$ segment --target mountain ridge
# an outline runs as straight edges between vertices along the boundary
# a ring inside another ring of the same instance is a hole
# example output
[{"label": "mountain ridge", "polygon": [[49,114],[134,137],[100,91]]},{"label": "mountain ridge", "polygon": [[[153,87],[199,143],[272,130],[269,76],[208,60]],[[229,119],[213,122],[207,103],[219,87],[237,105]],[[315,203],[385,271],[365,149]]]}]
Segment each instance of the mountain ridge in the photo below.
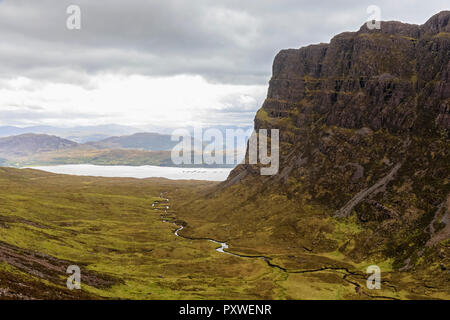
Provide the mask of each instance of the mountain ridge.
[{"label": "mountain ridge", "polygon": [[131,135],[121,136],[117,136],[109,137],[105,139],[99,141],[86,143],[86,144],[97,148],[104,149],[106,148],[111,149],[137,149],[148,150],[167,151],[172,149],[179,141],[171,141],[171,135],[162,134],[150,132],[139,132]]},{"label": "mountain ridge", "polygon": [[64,127],[60,127],[44,125],[38,125],[25,127],[11,126],[0,126],[0,137],[4,137],[28,133],[37,134],[44,134],[60,136],[62,138],[72,140],[78,143],[85,143],[91,141],[95,141],[104,139],[113,135],[122,135],[135,133],[141,131],[141,129],[115,124],[109,124],[105,125],[87,126]]},{"label": "mountain ridge", "polygon": [[16,167],[44,165],[84,164],[105,165],[142,166],[147,165],[177,167],[208,167],[212,168],[217,167],[228,168],[234,166],[227,164],[214,164],[210,165],[204,164],[173,164],[171,150],[180,141],[172,141],[171,136],[157,133],[139,133],[128,136],[112,137],[96,142],[82,144],[52,135],[27,133],[15,136],[0,137],[0,166],[11,166]]}]

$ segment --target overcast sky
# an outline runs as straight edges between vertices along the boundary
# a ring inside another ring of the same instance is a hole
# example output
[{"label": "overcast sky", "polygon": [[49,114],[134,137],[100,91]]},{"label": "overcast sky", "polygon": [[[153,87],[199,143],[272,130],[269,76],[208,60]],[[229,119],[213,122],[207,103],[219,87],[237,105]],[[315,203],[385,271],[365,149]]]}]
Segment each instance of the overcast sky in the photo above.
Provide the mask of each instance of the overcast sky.
[{"label": "overcast sky", "polygon": [[[273,58],[282,48],[297,48],[313,43],[328,42],[335,34],[345,31],[356,31],[370,17],[366,10],[369,5],[380,6],[382,20],[398,20],[410,23],[422,24],[432,15],[448,8],[448,0],[364,1],[236,0],[4,0],[0,1],[0,125],[39,125],[44,124],[64,126],[116,123],[149,129],[153,126],[180,127],[191,125],[251,125],[255,113],[265,98]],[[67,8],[71,3],[81,7],[81,30],[70,30],[66,28]]]}]

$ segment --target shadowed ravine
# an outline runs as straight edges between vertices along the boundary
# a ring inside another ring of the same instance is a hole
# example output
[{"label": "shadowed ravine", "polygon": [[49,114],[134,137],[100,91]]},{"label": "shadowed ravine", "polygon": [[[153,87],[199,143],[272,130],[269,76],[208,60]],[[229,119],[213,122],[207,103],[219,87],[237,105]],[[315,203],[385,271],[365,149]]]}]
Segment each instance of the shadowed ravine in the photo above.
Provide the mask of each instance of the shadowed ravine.
[{"label": "shadowed ravine", "polygon": [[[175,222],[167,220],[164,216],[161,216],[163,222],[173,224],[177,229],[172,233],[177,237],[192,241],[208,241],[221,245],[215,250],[218,252],[240,258],[247,259],[261,259],[271,268],[277,269],[287,274],[298,274],[319,272],[328,271],[339,273],[343,275],[342,279],[350,284],[354,286],[356,292],[363,294],[368,298],[379,299],[384,299],[399,300],[393,297],[375,295],[371,295],[363,291],[361,285],[354,281],[348,279],[349,275],[365,281],[367,275],[363,273],[355,271],[351,271],[347,268],[343,267],[324,267],[315,269],[297,270],[289,270],[286,268],[271,262],[272,258],[261,255],[256,256],[246,255],[230,252],[229,250],[225,251],[225,249],[229,249],[229,245],[225,242],[224,242],[210,238],[192,237],[181,235],[180,233],[185,227],[185,225],[175,223]],[[153,204],[154,210],[158,210],[163,209],[165,214],[167,214],[170,208],[169,203],[169,199],[165,198],[164,201]],[[397,288],[392,285],[384,283],[384,285],[390,287],[395,292],[397,292]],[[156,207],[159,203],[163,207]]]}]

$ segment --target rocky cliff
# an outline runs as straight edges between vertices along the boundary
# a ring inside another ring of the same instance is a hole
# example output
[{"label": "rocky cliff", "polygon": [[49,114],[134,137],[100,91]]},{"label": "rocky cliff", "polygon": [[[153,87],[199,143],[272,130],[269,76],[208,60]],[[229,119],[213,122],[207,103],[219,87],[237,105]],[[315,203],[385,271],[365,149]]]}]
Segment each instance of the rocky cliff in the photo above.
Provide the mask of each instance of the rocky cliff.
[{"label": "rocky cliff", "polygon": [[[380,30],[369,31],[365,25],[357,32],[343,33],[333,38],[329,44],[314,45],[296,50],[282,50],[275,59],[268,97],[262,109],[271,118],[294,117],[296,127],[308,125],[320,119],[326,125],[353,129],[368,127],[374,130],[387,129],[391,132],[414,130],[419,131],[438,127],[446,129],[450,128],[449,104],[450,86],[448,79],[450,70],[449,55],[449,12],[442,12],[421,26],[405,24],[398,22],[382,22]],[[255,126],[259,127],[261,123],[257,121]]]},{"label": "rocky cliff", "polygon": [[[281,248],[295,248],[295,244],[316,252],[338,252],[353,261],[360,262],[377,256],[379,260],[389,259],[394,270],[409,270],[421,264],[434,268],[438,275],[448,269],[450,226],[450,159],[449,155],[450,105],[450,10],[432,16],[423,26],[394,22],[382,22],[380,30],[370,30],[364,25],[356,32],[345,32],[334,37],[329,44],[312,45],[299,49],[282,50],[275,58],[267,98],[255,117],[255,129],[280,129],[280,170],[276,176],[261,177],[257,165],[240,164],[200,211],[212,221],[230,225],[229,237],[239,235],[236,242],[248,247],[248,240],[243,235],[252,230],[267,228],[270,241],[280,243]],[[205,213],[214,208],[214,215]],[[224,206],[218,206],[225,201],[231,201]]]}]

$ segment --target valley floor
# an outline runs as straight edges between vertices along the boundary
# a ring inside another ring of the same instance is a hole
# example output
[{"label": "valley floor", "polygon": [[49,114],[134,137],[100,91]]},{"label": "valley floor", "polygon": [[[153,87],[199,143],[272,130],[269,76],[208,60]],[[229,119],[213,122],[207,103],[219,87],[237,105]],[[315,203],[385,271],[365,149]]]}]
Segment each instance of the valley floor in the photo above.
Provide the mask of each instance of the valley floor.
[{"label": "valley floor", "polygon": [[[0,168],[0,299],[245,299],[387,299],[450,298],[448,287],[438,288],[408,272],[394,272],[384,265],[382,290],[367,290],[366,283],[365,264],[358,264],[334,254],[316,253],[310,248],[281,248],[251,234],[250,241],[242,241],[243,235],[229,236],[212,231],[230,226],[211,223],[184,209],[184,204],[201,197],[216,183],[205,181],[175,181],[159,179],[98,178],[57,175],[29,169],[25,170]],[[66,285],[67,277],[66,268],[71,265],[78,265],[81,269],[81,290],[67,290]],[[220,246],[206,238],[227,242],[231,246],[226,250],[234,255],[215,250]],[[190,227],[178,231],[178,238],[174,233],[181,225]],[[196,205],[201,207],[201,200],[197,200]]]}]

